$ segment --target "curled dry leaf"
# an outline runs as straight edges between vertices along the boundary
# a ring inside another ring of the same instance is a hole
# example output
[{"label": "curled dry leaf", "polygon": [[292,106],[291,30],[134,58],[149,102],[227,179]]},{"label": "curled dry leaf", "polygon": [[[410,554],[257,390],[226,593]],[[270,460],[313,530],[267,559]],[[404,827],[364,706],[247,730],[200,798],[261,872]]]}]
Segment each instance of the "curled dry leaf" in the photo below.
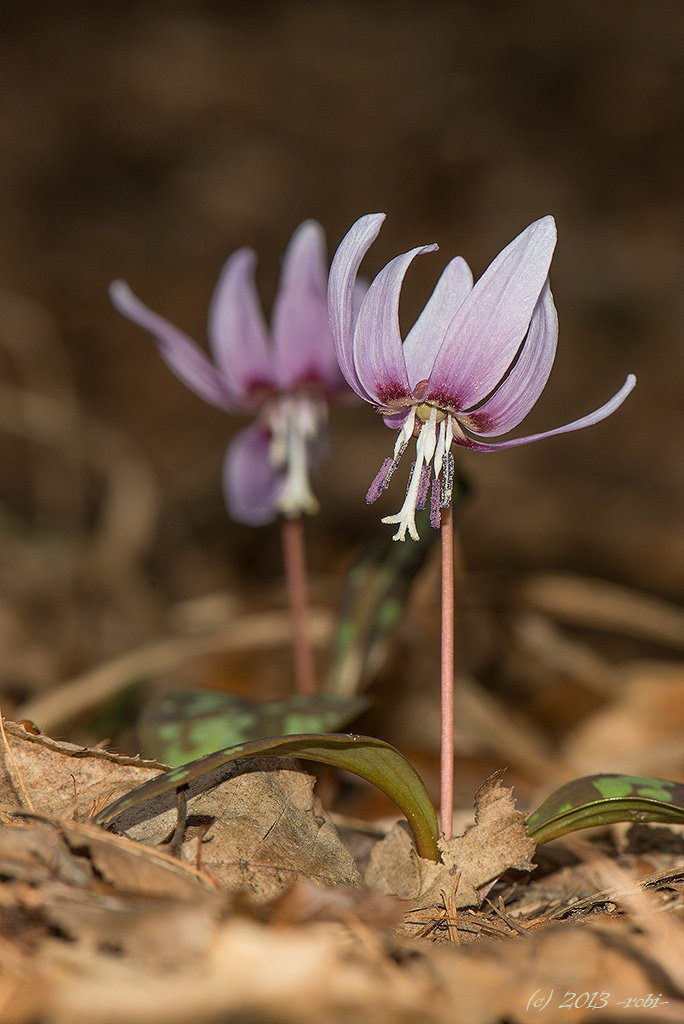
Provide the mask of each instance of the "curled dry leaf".
[{"label": "curled dry leaf", "polygon": [[525,816],[515,808],[512,788],[503,787],[501,783],[503,772],[499,771],[490,776],[475,794],[475,824],[466,829],[463,835],[440,844],[445,867],[459,874],[458,890],[455,897],[457,906],[479,905],[482,897],[478,892],[486,884],[495,880],[508,869],[531,871],[535,867],[531,861],[537,845],[527,834],[525,827]]},{"label": "curled dry leaf", "polygon": [[[150,897],[198,898],[202,892],[216,888],[209,878],[190,864],[183,863],[166,852],[105,832],[97,826],[79,823],[47,816],[21,815],[29,819],[24,826],[20,825],[6,830],[10,837],[14,836],[14,846],[32,854],[44,868],[48,869],[61,881],[84,884],[83,872],[87,869],[89,881],[98,878],[117,892]],[[0,854],[5,852],[8,836],[0,831]],[[69,858],[59,856],[61,851],[69,853]],[[46,850],[50,860],[45,861]]]},{"label": "curled dry leaf", "polygon": [[94,826],[44,819],[33,819],[0,828],[0,871],[4,880],[4,902],[24,924],[17,939],[35,953],[46,943],[54,942],[54,930],[69,940],[70,948],[80,955],[104,951],[133,958],[141,967],[168,964],[195,953],[205,942],[216,922],[225,914],[227,895],[218,893],[196,869],[156,850],[107,833]]},{"label": "curled dry leaf", "polygon": [[536,847],[525,831],[525,816],[515,808],[511,790],[501,786],[501,772],[497,772],[482,785],[475,795],[475,823],[469,826],[462,835],[440,843],[443,864],[435,864],[418,857],[404,828],[396,825],[373,850],[366,878],[367,883],[387,893],[392,892],[404,899],[419,900],[425,905],[442,904],[442,890],[454,908],[478,907],[484,896],[482,889],[509,869],[533,870],[531,859]]},{"label": "curled dry leaf", "polygon": [[[261,758],[224,765],[189,783],[186,793],[188,817],[181,850],[184,859],[196,861],[223,888],[233,891],[245,891],[258,902],[274,899],[301,876],[322,884],[360,885],[361,880],[351,856],[342,844],[334,826],[313,794],[314,779],[287,761]],[[169,840],[176,824],[177,810],[172,793],[164,795],[119,816],[115,826],[125,828],[128,835],[146,844],[157,844]]]},{"label": "curled dry leaf", "polygon": [[[258,903],[276,898],[299,876],[324,884],[358,885],[361,881],[352,858],[340,841],[335,828],[313,794],[313,778],[282,761],[261,759],[228,764],[190,783],[186,789],[187,817],[179,845],[182,861],[196,866],[221,888],[234,892],[244,890]],[[10,722],[6,724],[7,742],[0,750],[0,811],[10,815],[26,810],[44,816],[64,814],[81,821],[98,805],[122,795],[157,775],[163,766],[35,736]],[[178,817],[177,799],[172,792],[118,817],[116,827],[147,847],[157,847],[172,840]],[[93,827],[84,840],[99,871],[117,885],[118,854],[103,832]],[[137,847],[122,875],[144,874],[143,891],[147,891],[158,868]],[[66,821],[59,826],[68,843],[78,824]]]},{"label": "curled dry leaf", "polygon": [[90,749],[55,740],[42,734],[36,735],[16,723],[4,721],[6,740],[0,745],[0,813],[9,814],[23,808],[50,815],[68,814],[79,820],[87,819],[99,803],[103,803],[156,776],[163,767],[159,762],[121,756],[102,749]]}]

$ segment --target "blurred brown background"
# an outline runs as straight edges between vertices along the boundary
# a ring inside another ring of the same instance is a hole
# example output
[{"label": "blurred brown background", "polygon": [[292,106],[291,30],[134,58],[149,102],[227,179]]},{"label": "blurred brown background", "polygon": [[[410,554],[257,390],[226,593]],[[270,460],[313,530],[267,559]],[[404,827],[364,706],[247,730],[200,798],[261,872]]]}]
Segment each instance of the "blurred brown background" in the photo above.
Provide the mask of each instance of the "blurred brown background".
[{"label": "blurred brown background", "polygon": [[[590,430],[501,454],[462,457],[475,489],[462,518],[466,559],[471,569],[568,568],[614,579],[676,600],[684,597],[684,475],[682,468],[684,345],[682,148],[684,8],[680,1],[435,2],[135,3],[7,3],[0,9],[0,426],[0,481],[5,645],[32,628],[59,639],[62,663],[50,670],[60,676],[143,638],[159,625],[139,614],[154,593],[160,605],[224,588],[234,592],[281,579],[277,530],[234,527],[223,512],[218,475],[227,438],[242,424],[201,403],[165,370],[149,337],[115,313],[107,300],[108,281],[122,276],[142,299],[203,343],[206,308],[222,262],[237,246],[251,244],[259,253],[258,281],[268,312],[288,236],[303,218],[316,217],[326,228],[331,253],[352,222],[363,213],[384,210],[389,218],[364,267],[373,274],[392,256],[419,243],[438,241],[442,252],[418,262],[406,283],[403,313],[410,325],[448,257],[462,252],[478,276],[497,252],[534,218],[553,212],[560,231],[551,277],[561,324],[560,350],[550,384],[523,428],[527,433],[572,420],[601,404],[635,371],[639,387],[616,416]],[[334,415],[331,459],[316,482],[323,509],[308,531],[313,574],[337,574],[355,545],[401,502],[401,483],[371,509],[363,494],[394,438],[368,408],[359,406]],[[86,589],[92,621],[70,620],[66,608],[77,587]],[[98,569],[76,586],[73,562]],[[55,594],[66,603],[55,618]]]}]

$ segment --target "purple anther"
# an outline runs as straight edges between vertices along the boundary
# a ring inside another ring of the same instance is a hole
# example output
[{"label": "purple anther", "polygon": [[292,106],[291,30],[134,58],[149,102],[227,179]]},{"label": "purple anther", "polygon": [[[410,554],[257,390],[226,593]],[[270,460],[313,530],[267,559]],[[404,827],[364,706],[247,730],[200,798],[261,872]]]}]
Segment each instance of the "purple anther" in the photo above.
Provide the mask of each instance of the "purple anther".
[{"label": "purple anther", "polygon": [[444,457],[442,476],[441,497],[440,504],[441,508],[448,508],[451,502],[452,496],[454,477],[454,458],[452,452],[447,452]]},{"label": "purple anther", "polygon": [[429,484],[430,482],[430,468],[427,464],[422,466],[416,504],[416,509],[421,510],[424,508],[426,502]]},{"label": "purple anther", "polygon": [[376,475],[371,484],[366,495],[366,502],[370,504],[374,502],[386,488],[393,473],[396,467],[395,460],[388,456],[384,461],[379,471]]},{"label": "purple anther", "polygon": [[441,485],[440,480],[434,477],[432,481],[431,494],[430,521],[431,526],[435,529],[440,529],[441,525],[441,514],[440,507]]}]

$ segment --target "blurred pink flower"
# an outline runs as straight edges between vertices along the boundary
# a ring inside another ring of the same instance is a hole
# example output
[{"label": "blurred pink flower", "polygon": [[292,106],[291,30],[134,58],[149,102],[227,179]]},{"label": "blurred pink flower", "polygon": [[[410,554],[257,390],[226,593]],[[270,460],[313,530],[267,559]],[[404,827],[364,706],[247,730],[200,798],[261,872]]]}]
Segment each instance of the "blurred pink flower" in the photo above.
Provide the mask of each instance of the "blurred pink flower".
[{"label": "blurred pink flower", "polygon": [[436,245],[420,246],[393,259],[372,281],[355,319],[352,312],[352,294],[360,263],[379,232],[385,214],[360,217],[346,235],[333,258],[328,285],[328,300],[335,351],[343,374],[354,391],[383,414],[386,424],[399,431],[392,458],[387,458],[368,490],[367,501],[372,503],[385,490],[411,438],[417,436],[417,453],[403,507],[397,515],[385,517],[382,522],[399,524],[394,539],[418,538],[414,513],[425,505],[431,476],[431,524],[438,529],[442,510],[450,505],[453,480],[452,444],[485,452],[521,445],[597,423],[615,411],[635,385],[635,376],[629,375],[621,389],[601,408],[560,428],[523,437],[492,442],[483,439],[509,432],[520,423],[535,404],[548,379],[556,352],[558,321],[547,277],[556,241],[555,221],[549,215],[531,224],[498,255],[475,285],[469,267],[460,256],[449,261],[424,309],[404,341],[399,330],[398,306],[403,277],[415,256],[438,249]]},{"label": "blurred pink flower", "polygon": [[327,401],[348,392],[334,355],[326,302],[327,260],[323,228],[311,219],[298,226],[285,253],[279,287],[273,307],[270,338],[254,284],[255,252],[241,247],[225,262],[208,313],[208,335],[213,361],[184,333],[141,303],[122,280],[110,285],[111,300],[120,312],[155,336],[160,354],[174,374],[202,399],[231,413],[254,414],[257,422],[237,434],[227,448],[223,469],[223,489],[228,512],[237,521],[257,526],[272,521],[279,513],[291,519],[317,511],[318,505],[310,486],[309,474],[327,446]]}]

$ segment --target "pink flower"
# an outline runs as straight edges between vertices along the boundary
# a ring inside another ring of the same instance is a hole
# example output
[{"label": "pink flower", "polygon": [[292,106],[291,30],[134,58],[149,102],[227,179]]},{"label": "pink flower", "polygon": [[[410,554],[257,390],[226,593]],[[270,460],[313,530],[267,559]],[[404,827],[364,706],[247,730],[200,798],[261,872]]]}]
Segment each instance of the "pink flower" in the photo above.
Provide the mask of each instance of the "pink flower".
[{"label": "pink flower", "polygon": [[225,262],[208,313],[208,335],[213,361],[180,330],[141,303],[122,280],[110,285],[111,300],[119,311],[155,336],[160,354],[174,374],[202,399],[231,413],[254,414],[257,422],[237,434],[227,449],[223,470],[223,490],[229,514],[237,521],[256,526],[272,521],[278,513],[290,518],[317,511],[318,505],[310,486],[309,473],[325,449],[328,401],[347,391],[334,356],[326,302],[327,261],[323,228],[311,219],[297,228],[285,253],[278,292],[274,303],[270,339],[254,284],[255,253],[249,248],[239,249]]},{"label": "pink flower", "polygon": [[392,458],[387,458],[368,490],[367,501],[372,503],[385,490],[411,438],[417,436],[417,453],[403,507],[397,515],[384,518],[382,522],[399,524],[394,539],[418,538],[414,513],[425,505],[431,478],[431,524],[440,527],[440,509],[450,506],[453,477],[452,444],[485,452],[521,445],[595,424],[617,410],[637,381],[630,374],[621,389],[601,408],[560,428],[528,436],[491,442],[485,439],[507,433],[521,422],[538,399],[549,377],[557,345],[558,321],[547,277],[556,241],[555,221],[549,215],[531,224],[498,255],[475,285],[468,265],[460,256],[449,261],[424,309],[404,341],[401,337],[397,312],[403,277],[415,256],[438,249],[436,245],[418,247],[393,259],[373,280],[355,319],[352,310],[352,293],[360,263],[379,232],[385,214],[364,215],[353,225],[334,255],[329,278],[328,300],[335,351],[344,377],[357,394],[381,412],[387,425],[399,431]]}]

